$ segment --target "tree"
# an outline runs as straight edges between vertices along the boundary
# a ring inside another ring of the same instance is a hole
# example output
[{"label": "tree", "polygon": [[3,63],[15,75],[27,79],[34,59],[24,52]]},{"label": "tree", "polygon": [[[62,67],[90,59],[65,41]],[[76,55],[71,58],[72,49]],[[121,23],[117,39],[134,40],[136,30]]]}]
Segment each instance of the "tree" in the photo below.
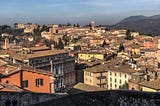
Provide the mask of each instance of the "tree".
[{"label": "tree", "polygon": [[107,45],[104,39],[102,46],[103,47],[105,47]]},{"label": "tree", "polygon": [[66,47],[69,41],[69,38],[66,33],[64,36],[63,34],[62,40],[63,40],[65,44],[64,44]]},{"label": "tree", "polygon": [[79,23],[77,23],[77,27],[80,27]]},{"label": "tree", "polygon": [[118,88],[121,89],[128,90],[129,88],[128,83],[126,81],[125,84],[124,84]]},{"label": "tree", "polygon": [[40,31],[41,32],[45,31],[49,31],[49,27],[48,27],[45,25],[43,25]]},{"label": "tree", "polygon": [[132,40],[133,38],[131,35],[130,30],[127,30],[125,39],[128,40]]},{"label": "tree", "polygon": [[17,28],[18,23],[14,23],[14,28]]},{"label": "tree", "polygon": [[64,49],[64,45],[61,38],[60,37],[58,43],[55,43],[55,48],[60,49]]},{"label": "tree", "polygon": [[34,35],[35,35],[38,36],[36,35],[40,36],[41,34],[40,25],[37,25],[39,26],[35,29],[34,30]]},{"label": "tree", "polygon": [[117,52],[125,51],[125,48],[122,42],[119,47],[119,51]]},{"label": "tree", "polygon": [[68,21],[67,26],[72,26]]},{"label": "tree", "polygon": [[49,40],[47,38],[45,41],[46,46],[50,47],[51,45]]}]

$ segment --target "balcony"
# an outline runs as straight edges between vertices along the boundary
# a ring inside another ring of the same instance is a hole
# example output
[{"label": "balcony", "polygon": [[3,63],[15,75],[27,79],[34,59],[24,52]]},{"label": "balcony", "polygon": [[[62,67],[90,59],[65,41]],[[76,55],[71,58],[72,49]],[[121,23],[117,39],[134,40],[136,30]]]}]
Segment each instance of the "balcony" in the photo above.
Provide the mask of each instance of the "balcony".
[{"label": "balcony", "polygon": [[98,76],[97,78],[98,80],[102,79],[106,79],[106,76]]},{"label": "balcony", "polygon": [[64,74],[55,74],[56,79],[57,78],[60,77],[60,78],[64,77]]},{"label": "balcony", "polygon": [[108,83],[101,82],[103,83],[97,83],[97,85],[102,86],[102,85],[106,85]]}]

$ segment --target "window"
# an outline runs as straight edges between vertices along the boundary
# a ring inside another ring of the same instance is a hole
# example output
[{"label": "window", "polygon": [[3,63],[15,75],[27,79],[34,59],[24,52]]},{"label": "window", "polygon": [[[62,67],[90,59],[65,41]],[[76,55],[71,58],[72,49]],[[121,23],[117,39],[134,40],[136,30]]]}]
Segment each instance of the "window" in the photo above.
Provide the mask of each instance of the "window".
[{"label": "window", "polygon": [[126,73],[125,75],[125,79],[127,77]]},{"label": "window", "polygon": [[112,78],[110,78],[110,82],[112,82]]},{"label": "window", "polygon": [[43,86],[43,79],[42,78],[38,78],[37,80],[36,78],[36,86]]},{"label": "window", "polygon": [[110,87],[112,87],[112,83],[110,83]]},{"label": "window", "polygon": [[117,82],[116,78],[115,81],[116,82]]},{"label": "window", "polygon": [[92,83],[92,80],[90,78],[90,83]]},{"label": "window", "polygon": [[120,78],[119,83],[121,83],[121,79]]},{"label": "window", "polygon": [[110,75],[112,75],[112,72],[110,72]]},{"label": "window", "polygon": [[121,78],[121,74],[120,72],[120,76]]},{"label": "window", "polygon": [[117,88],[117,85],[115,83],[115,88]]},{"label": "window", "polygon": [[23,82],[22,80],[22,87],[27,88],[28,86],[28,80],[24,80]]},{"label": "window", "polygon": [[115,75],[116,77],[116,72]]},{"label": "window", "polygon": [[90,78],[90,83],[92,83],[92,80]]}]

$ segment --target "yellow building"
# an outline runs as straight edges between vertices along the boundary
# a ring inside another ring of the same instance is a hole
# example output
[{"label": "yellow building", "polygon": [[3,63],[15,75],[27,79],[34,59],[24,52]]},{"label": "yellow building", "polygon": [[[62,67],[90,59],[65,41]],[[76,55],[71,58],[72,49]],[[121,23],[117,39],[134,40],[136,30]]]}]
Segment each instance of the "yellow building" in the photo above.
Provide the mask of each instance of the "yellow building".
[{"label": "yellow building", "polygon": [[79,52],[78,55],[78,59],[81,60],[89,60],[93,58],[100,59],[101,60],[105,60],[106,56],[107,58],[107,53],[95,52]]},{"label": "yellow building", "polygon": [[156,80],[152,81],[147,81],[140,83],[140,86],[142,91],[151,92],[160,92],[160,80]]},{"label": "yellow building", "polygon": [[130,58],[130,55],[126,52],[118,52],[117,57],[121,57],[126,59],[127,60],[131,59]]},{"label": "yellow building", "polygon": [[132,48],[132,53],[136,54],[140,54],[140,48]]},{"label": "yellow building", "polygon": [[107,77],[108,75],[106,69],[105,71],[105,66],[104,65],[101,65],[94,67],[86,69],[85,71],[84,69],[84,84],[86,84],[99,87],[103,88],[107,88]]}]

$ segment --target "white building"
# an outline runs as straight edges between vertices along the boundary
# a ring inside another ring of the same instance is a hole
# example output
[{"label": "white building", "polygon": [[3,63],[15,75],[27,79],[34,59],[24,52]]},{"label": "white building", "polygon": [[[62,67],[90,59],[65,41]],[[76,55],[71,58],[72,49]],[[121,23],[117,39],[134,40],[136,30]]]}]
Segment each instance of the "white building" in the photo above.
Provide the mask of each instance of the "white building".
[{"label": "white building", "polygon": [[117,65],[113,66],[112,67],[107,69],[108,73],[108,89],[118,89],[124,85],[126,83],[128,83],[128,80],[131,79],[131,73],[132,73],[136,71],[130,67],[129,66],[120,64],[121,65]]}]

